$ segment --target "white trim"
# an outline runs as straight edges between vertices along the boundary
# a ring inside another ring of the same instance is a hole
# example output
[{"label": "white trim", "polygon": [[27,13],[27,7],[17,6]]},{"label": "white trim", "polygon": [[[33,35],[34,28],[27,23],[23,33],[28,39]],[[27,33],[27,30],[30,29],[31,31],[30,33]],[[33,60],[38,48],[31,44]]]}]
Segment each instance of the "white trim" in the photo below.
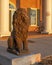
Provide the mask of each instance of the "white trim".
[{"label": "white trim", "polygon": [[10,9],[8,10],[14,11],[17,9]]},{"label": "white trim", "polygon": [[[16,8],[15,4],[10,1],[9,4],[13,5],[15,9],[16,9]],[[11,8],[10,7],[10,9],[11,9]]]}]

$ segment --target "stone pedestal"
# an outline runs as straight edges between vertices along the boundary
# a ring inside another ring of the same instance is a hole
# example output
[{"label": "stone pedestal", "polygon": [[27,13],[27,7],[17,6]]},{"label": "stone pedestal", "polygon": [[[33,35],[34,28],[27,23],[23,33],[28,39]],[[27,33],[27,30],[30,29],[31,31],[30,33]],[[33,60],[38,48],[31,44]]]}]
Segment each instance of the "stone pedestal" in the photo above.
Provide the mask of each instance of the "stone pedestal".
[{"label": "stone pedestal", "polygon": [[17,56],[13,54],[7,52],[6,47],[0,47],[0,63],[3,65],[29,65],[34,64],[41,61],[41,54],[40,53],[34,54],[26,54],[28,55]]}]

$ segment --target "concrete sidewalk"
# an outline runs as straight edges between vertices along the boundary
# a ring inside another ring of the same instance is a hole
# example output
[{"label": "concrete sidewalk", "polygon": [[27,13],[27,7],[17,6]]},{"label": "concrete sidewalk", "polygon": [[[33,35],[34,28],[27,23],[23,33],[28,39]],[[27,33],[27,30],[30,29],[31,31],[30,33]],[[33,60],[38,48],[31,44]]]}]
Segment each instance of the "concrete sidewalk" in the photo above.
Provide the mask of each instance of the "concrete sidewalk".
[{"label": "concrete sidewalk", "polygon": [[[45,37],[35,38],[28,38],[29,48],[29,49],[31,53],[36,53],[34,54],[38,53],[41,53],[42,57],[49,56],[47,55],[52,55],[52,36],[47,36],[49,37]],[[7,47],[7,40],[2,41],[1,39],[0,43],[0,47]]]}]

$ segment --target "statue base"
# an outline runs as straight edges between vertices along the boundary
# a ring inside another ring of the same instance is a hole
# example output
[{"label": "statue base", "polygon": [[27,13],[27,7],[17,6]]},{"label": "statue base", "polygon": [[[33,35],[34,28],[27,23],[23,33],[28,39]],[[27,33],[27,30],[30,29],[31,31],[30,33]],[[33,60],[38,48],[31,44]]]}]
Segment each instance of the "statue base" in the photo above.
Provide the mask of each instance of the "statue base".
[{"label": "statue base", "polygon": [[18,56],[21,56],[26,54],[30,54],[29,50],[21,50],[21,52],[20,53],[14,49],[7,49],[7,52],[14,54]]},{"label": "statue base", "polygon": [[8,52],[7,53],[7,48],[5,47],[0,47],[0,64],[3,65],[31,65],[32,63],[32,65],[41,61],[41,54],[40,53],[34,54],[30,53],[32,54],[24,54],[23,56],[23,54],[20,56],[15,55]]}]

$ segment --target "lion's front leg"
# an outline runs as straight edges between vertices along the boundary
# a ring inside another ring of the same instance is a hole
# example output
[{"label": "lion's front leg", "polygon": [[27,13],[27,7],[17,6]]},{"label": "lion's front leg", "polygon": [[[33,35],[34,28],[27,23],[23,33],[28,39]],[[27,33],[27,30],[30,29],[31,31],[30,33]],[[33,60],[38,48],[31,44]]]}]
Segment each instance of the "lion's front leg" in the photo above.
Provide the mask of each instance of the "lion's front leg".
[{"label": "lion's front leg", "polygon": [[14,45],[15,47],[14,43],[15,45],[13,37],[11,35],[8,40],[8,47],[7,51],[16,55],[18,55],[20,54],[16,51]]},{"label": "lion's front leg", "polygon": [[13,41],[13,37],[11,35],[8,40],[8,48],[14,49],[12,48],[14,48]]}]

